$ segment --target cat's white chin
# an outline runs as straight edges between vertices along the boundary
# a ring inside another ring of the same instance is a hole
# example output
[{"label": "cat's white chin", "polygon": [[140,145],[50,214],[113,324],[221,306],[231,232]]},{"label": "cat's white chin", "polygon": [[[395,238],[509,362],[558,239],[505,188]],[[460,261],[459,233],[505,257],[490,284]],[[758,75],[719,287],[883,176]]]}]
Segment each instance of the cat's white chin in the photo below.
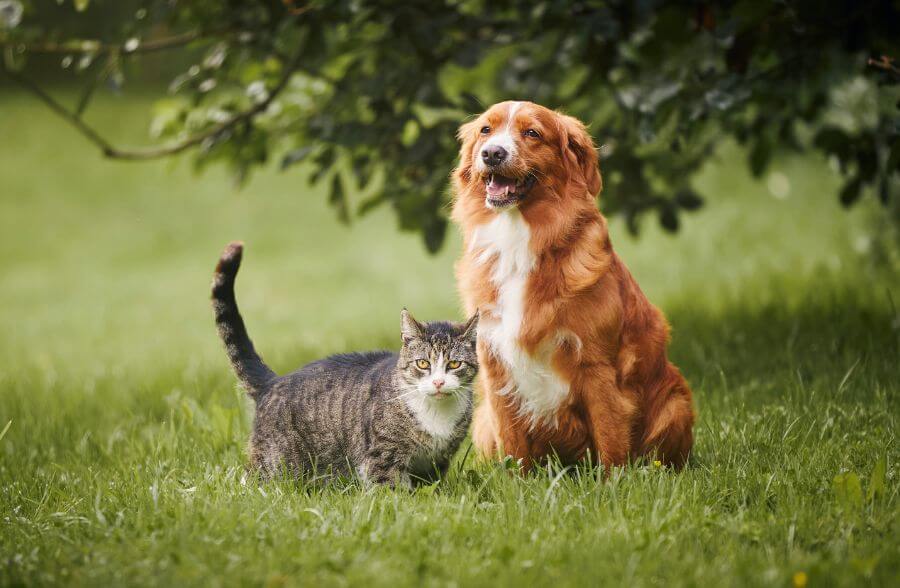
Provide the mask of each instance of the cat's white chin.
[{"label": "cat's white chin", "polygon": [[407,396],[406,402],[422,429],[434,437],[446,439],[452,437],[471,400],[471,393],[460,389],[450,391],[440,391],[441,397],[429,393]]}]

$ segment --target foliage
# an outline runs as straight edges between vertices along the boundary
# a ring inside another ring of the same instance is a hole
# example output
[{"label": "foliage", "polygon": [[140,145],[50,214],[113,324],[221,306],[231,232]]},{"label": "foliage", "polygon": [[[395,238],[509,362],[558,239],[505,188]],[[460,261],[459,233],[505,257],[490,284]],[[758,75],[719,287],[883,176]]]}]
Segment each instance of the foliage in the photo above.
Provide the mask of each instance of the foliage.
[{"label": "foliage", "polygon": [[[79,38],[70,26],[41,26],[42,1],[28,0],[20,23],[10,17],[0,39],[6,48],[5,67],[20,82],[23,60],[40,53],[58,54],[61,64],[119,87],[135,55],[166,50],[194,60],[171,81],[171,97],[159,102],[152,130],[164,148],[136,152],[114,148],[101,138],[98,143],[109,157],[155,157],[193,148],[199,168],[216,161],[228,164],[242,181],[251,170],[278,156],[286,169],[305,161],[314,168],[309,180],[332,186],[329,199],[343,220],[389,203],[404,229],[421,230],[429,251],[440,248],[446,229],[447,177],[456,153],[455,129],[465,117],[500,99],[522,98],[561,108],[586,121],[602,148],[606,212],[623,214],[636,233],[642,213],[654,210],[665,229],[677,230],[680,213],[703,205],[690,181],[721,140],[731,137],[748,146],[752,173],[762,175],[781,149],[815,148],[834,158],[846,176],[839,200],[849,207],[869,188],[887,205],[900,170],[898,67],[890,58],[900,55],[900,18],[892,2],[843,0],[837,2],[754,0],[675,3],[658,0],[631,1],[421,0],[242,0],[141,0],[128,17],[120,18],[122,2],[77,0],[64,5],[83,14],[69,23],[100,18],[116,7],[118,29],[101,41]],[[861,82],[867,102],[855,109],[842,104],[836,93]],[[368,191],[364,202],[348,202],[350,182]],[[80,120],[91,92],[87,92],[69,118]],[[2,0],[5,4],[22,6],[22,0]]]}]

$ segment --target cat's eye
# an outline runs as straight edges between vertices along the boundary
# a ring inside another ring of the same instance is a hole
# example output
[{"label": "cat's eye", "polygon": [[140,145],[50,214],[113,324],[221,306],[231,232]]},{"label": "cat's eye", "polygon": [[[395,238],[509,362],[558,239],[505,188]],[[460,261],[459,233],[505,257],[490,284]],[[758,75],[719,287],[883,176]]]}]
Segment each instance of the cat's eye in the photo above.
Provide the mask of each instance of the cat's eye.
[{"label": "cat's eye", "polygon": [[459,361],[454,360],[447,363],[447,369],[452,370],[457,369],[461,366],[461,362]]},{"label": "cat's eye", "polygon": [[420,369],[425,370],[429,368],[430,366],[430,362],[424,359],[419,359],[417,360],[416,361],[416,366]]},{"label": "cat's eye", "polygon": [[491,131],[491,127],[489,126],[485,126],[481,128],[481,134],[489,134]]}]

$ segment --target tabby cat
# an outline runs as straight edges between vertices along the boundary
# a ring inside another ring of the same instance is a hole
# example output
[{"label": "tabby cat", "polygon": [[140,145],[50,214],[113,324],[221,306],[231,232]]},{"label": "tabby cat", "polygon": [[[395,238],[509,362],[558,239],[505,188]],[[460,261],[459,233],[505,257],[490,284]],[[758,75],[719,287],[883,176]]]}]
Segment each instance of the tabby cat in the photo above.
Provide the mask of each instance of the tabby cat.
[{"label": "tabby cat", "polygon": [[225,249],[217,265],[211,290],[217,328],[238,378],[257,406],[249,451],[251,464],[267,477],[285,471],[293,475],[357,475],[367,482],[408,486],[418,480],[430,481],[444,473],[467,431],[472,415],[472,386],[477,370],[476,345],[477,313],[463,325],[440,322],[420,324],[404,309],[401,314],[402,347],[399,353],[384,351],[336,355],[315,362],[280,378],[258,357],[239,313],[233,287],[242,256],[242,243],[232,243]]}]

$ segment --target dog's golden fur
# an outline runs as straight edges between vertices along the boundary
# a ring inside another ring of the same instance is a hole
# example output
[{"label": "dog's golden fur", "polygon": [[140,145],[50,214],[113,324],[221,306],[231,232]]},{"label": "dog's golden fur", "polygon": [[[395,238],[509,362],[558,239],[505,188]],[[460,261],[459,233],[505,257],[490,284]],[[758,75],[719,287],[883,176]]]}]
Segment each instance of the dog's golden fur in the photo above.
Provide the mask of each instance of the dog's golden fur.
[{"label": "dog's golden fur", "polygon": [[[475,235],[502,214],[517,214],[527,225],[533,266],[524,282],[521,320],[514,340],[518,350],[536,361],[543,361],[567,388],[564,397],[550,415],[529,415],[518,389],[516,370],[486,338],[479,337],[480,389],[482,397],[474,418],[473,439],[481,453],[521,457],[526,467],[554,452],[566,463],[583,459],[588,451],[606,467],[624,464],[631,458],[655,453],[666,464],[682,467],[692,447],[693,409],[691,391],[678,369],[666,359],[669,327],[662,313],[648,301],[610,243],[606,221],[597,208],[595,198],[602,186],[595,147],[582,122],[530,102],[497,104],[459,129],[460,163],[454,174],[455,197],[453,217],[463,231],[464,251],[457,265],[458,286],[468,314],[481,308],[483,329],[502,320],[498,297],[503,284],[494,268],[503,252],[484,250]],[[489,172],[476,160],[493,129],[506,129],[515,142],[515,154],[503,169],[503,175],[520,179],[532,175],[536,182],[524,198],[510,209],[497,210],[486,206],[486,182]]]}]

